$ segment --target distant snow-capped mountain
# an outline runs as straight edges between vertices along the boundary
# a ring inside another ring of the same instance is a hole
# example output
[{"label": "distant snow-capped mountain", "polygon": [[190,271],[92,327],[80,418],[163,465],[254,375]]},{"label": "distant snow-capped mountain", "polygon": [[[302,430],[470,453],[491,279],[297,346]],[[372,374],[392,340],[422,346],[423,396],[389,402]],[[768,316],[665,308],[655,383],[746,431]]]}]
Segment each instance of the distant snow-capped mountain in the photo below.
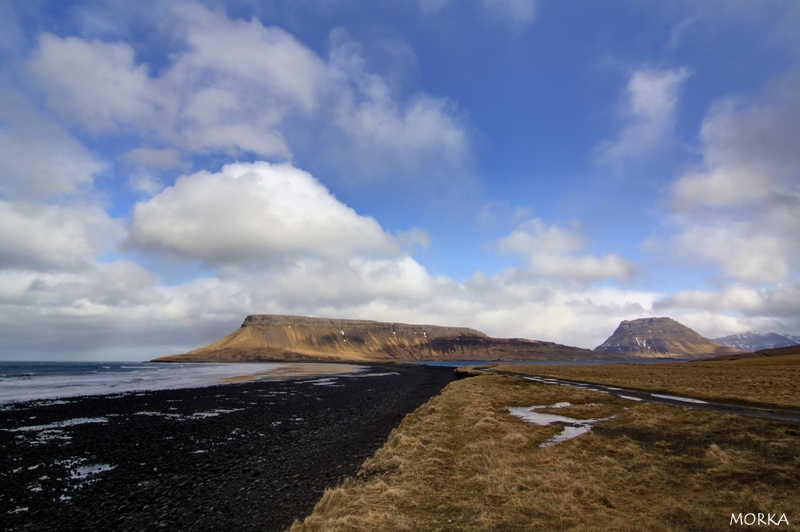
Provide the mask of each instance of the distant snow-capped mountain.
[{"label": "distant snow-capped mountain", "polygon": [[800,344],[800,336],[772,333],[746,332],[746,333],[731,335],[714,339],[715,342],[746,351],[756,351],[781,347],[785,347]]}]

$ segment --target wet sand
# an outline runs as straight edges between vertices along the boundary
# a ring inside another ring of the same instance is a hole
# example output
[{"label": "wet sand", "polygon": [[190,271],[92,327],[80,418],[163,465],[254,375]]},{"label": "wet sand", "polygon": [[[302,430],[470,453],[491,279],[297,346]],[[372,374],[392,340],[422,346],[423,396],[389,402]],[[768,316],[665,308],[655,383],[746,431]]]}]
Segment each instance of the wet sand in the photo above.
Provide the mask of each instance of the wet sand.
[{"label": "wet sand", "polygon": [[0,413],[0,515],[7,530],[209,530],[286,530],[293,520],[309,513],[326,487],[333,487],[355,474],[363,461],[379,448],[402,418],[437,393],[454,378],[452,369],[402,365],[394,366],[371,366],[365,374],[311,377],[286,381],[253,381],[206,387],[4,405]]}]

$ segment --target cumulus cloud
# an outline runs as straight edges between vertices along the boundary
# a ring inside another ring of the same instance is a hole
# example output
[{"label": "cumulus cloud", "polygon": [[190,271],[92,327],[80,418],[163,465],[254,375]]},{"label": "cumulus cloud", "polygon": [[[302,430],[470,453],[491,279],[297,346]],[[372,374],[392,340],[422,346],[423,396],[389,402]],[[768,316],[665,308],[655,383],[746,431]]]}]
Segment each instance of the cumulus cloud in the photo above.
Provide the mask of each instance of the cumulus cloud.
[{"label": "cumulus cloud", "polygon": [[281,29],[265,27],[255,20],[249,22],[233,21],[197,6],[184,5],[177,10],[186,30],[186,50],[176,55],[174,63],[157,77],[151,76],[146,65],[137,63],[133,48],[125,43],[88,42],[76,37],[61,38],[48,34],[42,35],[28,68],[42,81],[50,106],[95,134],[112,130],[135,131],[142,134],[156,133],[162,141],[196,152],[211,150],[252,152],[264,156],[288,157],[289,152],[278,126],[288,112],[312,110],[325,68],[314,54]]},{"label": "cumulus cloud", "polygon": [[691,72],[685,68],[662,70],[651,68],[644,68],[634,72],[629,79],[621,109],[624,125],[616,140],[602,143],[596,150],[597,159],[600,163],[615,166],[641,161],[657,152],[664,152],[666,147],[674,143],[672,139],[679,91]]},{"label": "cumulus cloud", "polygon": [[698,220],[690,218],[682,221],[679,231],[671,240],[671,248],[681,256],[701,261],[706,261],[719,266],[727,277],[740,281],[755,283],[779,281],[785,279],[791,270],[791,265],[796,259],[796,253],[785,239],[777,234],[751,223],[729,219],[715,222]]},{"label": "cumulus cloud", "polygon": [[86,42],[76,37],[61,38],[50,34],[42,34],[29,66],[30,70],[43,81],[50,106],[72,118],[93,133],[99,133],[116,127],[152,123],[158,116],[157,95],[150,83],[146,67],[135,63],[133,48],[123,43]]},{"label": "cumulus cloud", "polygon": [[793,282],[756,287],[740,283],[731,283],[716,290],[685,290],[669,296],[657,299],[653,304],[653,309],[657,312],[668,312],[672,315],[680,315],[685,316],[708,336],[713,338],[730,334],[750,331],[762,331],[794,333],[800,325],[800,284]]},{"label": "cumulus cloud", "polygon": [[674,207],[680,211],[704,206],[714,208],[737,207],[759,203],[777,206],[780,200],[794,202],[798,201],[798,163],[800,159],[800,96],[796,93],[799,82],[788,82],[768,96],[768,103],[747,104],[740,100],[726,99],[716,104],[705,119],[701,129],[703,161],[677,180],[674,186]]},{"label": "cumulus cloud", "polygon": [[322,114],[326,117],[317,128],[319,132],[306,150],[325,157],[346,179],[362,181],[391,178],[407,180],[439,178],[462,174],[470,159],[470,139],[465,121],[453,102],[424,93],[417,93],[406,99],[399,98],[386,79],[367,70],[360,43],[353,40],[341,27],[331,33],[328,65],[331,82],[328,86],[328,102]]},{"label": "cumulus cloud", "polygon": [[670,206],[676,234],[670,241],[672,248],[682,256],[703,260],[719,266],[726,277],[734,281],[750,283],[771,283],[787,281],[800,263],[800,235],[797,230],[797,213],[800,209],[800,101],[797,79],[783,83],[767,95],[766,101],[747,104],[727,99],[715,105],[704,120],[701,131],[703,161],[674,181]]},{"label": "cumulus cloud", "polygon": [[107,165],[92,154],[57,123],[36,110],[18,90],[6,86],[0,88],[0,193],[7,198],[42,200],[66,194],[73,194],[90,187],[96,176],[106,169]]},{"label": "cumulus cloud", "polygon": [[[167,286],[143,267],[123,259],[105,263],[99,259],[121,235],[120,223],[99,210],[14,203],[0,203],[1,244],[0,304],[15,311],[0,315],[5,348],[18,353],[84,353],[96,350],[128,357],[137,346],[139,359],[200,346],[228,333],[248,314],[268,312],[470,326],[496,336],[528,337],[590,347],[600,343],[619,320],[644,316],[659,294],[579,285],[563,287],[541,273],[545,267],[535,260],[532,270],[509,269],[490,277],[478,272],[465,283],[434,275],[403,250],[404,246],[426,244],[430,237],[418,228],[390,236],[375,220],[362,216],[343,204],[309,174],[287,164],[260,163],[227,165],[218,173],[201,172],[179,178],[175,185],[136,205],[126,242],[129,248],[203,261],[213,273]],[[536,221],[522,225],[506,242],[509,252],[532,253],[530,245],[539,245],[573,266],[568,277],[582,280],[617,274],[618,268],[605,266],[606,256],[592,261],[576,255],[584,245],[575,232]],[[52,327],[53,335],[33,334],[44,326]]]},{"label": "cumulus cloud", "polygon": [[713,311],[740,310],[751,310],[762,306],[762,299],[758,291],[749,287],[738,285],[740,286],[730,286],[719,292],[704,290],[692,290],[682,291],[676,294],[656,302],[654,307],[666,309],[682,307],[686,308],[703,309]]},{"label": "cumulus cloud", "polygon": [[113,243],[122,237],[124,231],[120,221],[110,218],[101,208],[80,206],[54,206],[25,202],[9,202],[0,200],[0,269],[26,269],[43,271],[52,270],[61,271],[88,268],[99,253],[112,247]]},{"label": "cumulus cloud", "polygon": [[203,172],[179,178],[175,185],[166,189],[154,197],[135,206],[128,245],[214,264],[254,261],[267,262],[307,256],[317,256],[340,259],[361,254],[390,254],[399,251],[398,243],[372,218],[361,216],[338,200],[310,174],[286,164],[275,165],[260,163],[227,165],[218,174]]},{"label": "cumulus cloud", "polygon": [[798,290],[797,273],[800,262],[800,235],[796,216],[800,209],[800,101],[797,77],[790,77],[773,86],[758,99],[726,98],[713,105],[703,122],[700,133],[702,159],[673,182],[667,204],[668,210],[665,226],[671,235],[653,242],[688,263],[716,266],[718,274],[712,280],[719,289],[681,291],[656,302],[654,308],[680,312],[719,335],[751,329],[793,332],[800,326],[800,307],[797,303]]},{"label": "cumulus cloud", "polygon": [[598,257],[593,255],[576,255],[586,247],[585,239],[574,230],[554,225],[548,226],[540,219],[533,219],[522,223],[511,233],[498,242],[498,248],[503,252],[524,256],[528,261],[529,272],[546,277],[580,281],[589,281],[610,278],[629,279],[635,271],[635,266],[618,255],[609,254]]},{"label": "cumulus cloud", "polygon": [[590,348],[600,344],[622,320],[645,316],[658,294],[607,288],[561,289],[512,269],[491,277],[479,273],[462,285],[446,277],[434,277],[410,256],[400,254],[384,258],[304,258],[252,269],[221,266],[217,276],[202,277],[170,286],[161,286],[151,273],[134,264],[123,261],[97,265],[83,272],[38,272],[27,270],[0,270],[0,304],[15,311],[0,315],[4,341],[2,353],[39,353],[73,353],[85,356],[93,351],[140,359],[195,348],[217,339],[237,328],[244,316],[252,313],[281,313],[473,327],[498,337],[523,337],[554,341]]},{"label": "cumulus cloud", "polygon": [[[295,152],[292,143],[311,144],[299,130],[323,132],[312,140],[315,152],[325,150],[342,175],[412,177],[443,169],[461,169],[469,157],[469,139],[461,117],[451,102],[421,92],[405,100],[393,93],[386,79],[366,71],[358,46],[338,40],[327,62],[281,28],[264,26],[258,19],[236,20],[197,5],[177,4],[172,11],[177,35],[182,35],[180,49],[171,54],[170,63],[157,71],[137,59],[136,51],[130,44],[42,34],[27,67],[46,94],[48,104],[64,117],[95,135],[124,132],[138,135],[153,146],[124,155],[126,160],[163,165],[180,161],[169,150],[197,153],[221,152],[234,157],[248,152],[272,160],[290,160]],[[290,137],[288,123],[303,123]],[[348,157],[332,157],[344,150]]]}]

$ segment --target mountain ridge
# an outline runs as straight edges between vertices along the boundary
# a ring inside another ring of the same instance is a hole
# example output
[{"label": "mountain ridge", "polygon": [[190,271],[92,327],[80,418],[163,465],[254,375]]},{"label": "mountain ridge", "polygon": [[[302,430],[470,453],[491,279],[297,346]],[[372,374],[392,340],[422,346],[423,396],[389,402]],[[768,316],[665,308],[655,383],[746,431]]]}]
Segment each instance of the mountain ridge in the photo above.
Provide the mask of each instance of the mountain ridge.
[{"label": "mountain ridge", "polygon": [[754,331],[746,332],[713,339],[715,342],[742,350],[755,352],[767,349],[771,349],[794,346],[800,344],[800,336],[776,333],[771,332],[765,333]]},{"label": "mountain ridge", "polygon": [[406,324],[402,323],[279,315],[251,315],[246,317],[239,329],[212,343],[184,354],[163,356],[152,360],[159,362],[246,362],[255,361],[404,362],[421,361],[490,360],[514,361],[523,360],[596,360],[609,358],[606,354],[549,342],[516,338],[505,339],[493,338],[472,328]]}]

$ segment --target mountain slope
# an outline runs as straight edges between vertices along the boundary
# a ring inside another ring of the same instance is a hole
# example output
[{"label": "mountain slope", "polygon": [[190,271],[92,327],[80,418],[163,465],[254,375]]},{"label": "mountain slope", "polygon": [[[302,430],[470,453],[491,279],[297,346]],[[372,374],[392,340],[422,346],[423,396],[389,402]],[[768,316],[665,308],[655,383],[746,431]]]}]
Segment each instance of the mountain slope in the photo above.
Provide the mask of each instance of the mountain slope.
[{"label": "mountain slope", "polygon": [[602,344],[595,348],[595,352],[630,355],[639,357],[658,358],[705,358],[742,353],[739,350],[722,345],[702,336],[691,329],[670,318],[662,317],[658,318],[646,318],[629,321],[622,321],[613,334]]},{"label": "mountain slope", "polygon": [[731,335],[714,339],[718,343],[739,349],[753,352],[768,349],[793,346],[800,344],[800,336],[796,336],[774,333],[746,332],[746,333]]},{"label": "mountain slope", "polygon": [[240,328],[222,339],[183,355],[172,355],[155,359],[160,362],[239,361],[403,361],[472,360],[532,360],[603,359],[609,356],[588,350],[540,341],[520,339],[495,339],[473,329],[365,321],[274,315],[251,315],[246,318]]}]

